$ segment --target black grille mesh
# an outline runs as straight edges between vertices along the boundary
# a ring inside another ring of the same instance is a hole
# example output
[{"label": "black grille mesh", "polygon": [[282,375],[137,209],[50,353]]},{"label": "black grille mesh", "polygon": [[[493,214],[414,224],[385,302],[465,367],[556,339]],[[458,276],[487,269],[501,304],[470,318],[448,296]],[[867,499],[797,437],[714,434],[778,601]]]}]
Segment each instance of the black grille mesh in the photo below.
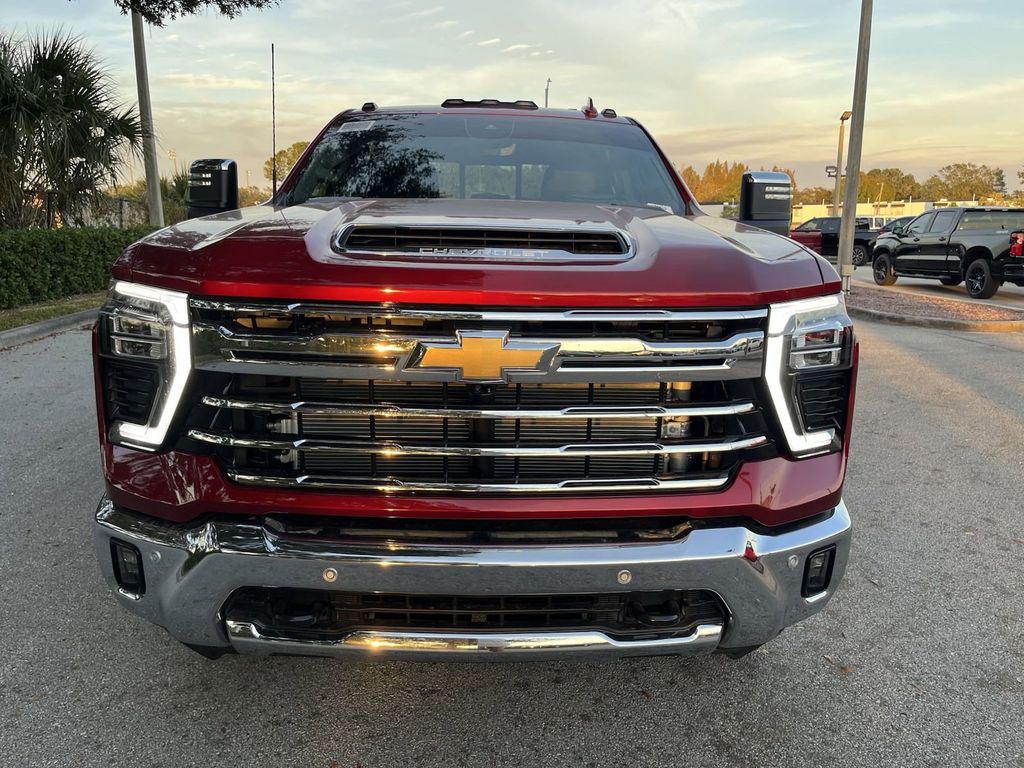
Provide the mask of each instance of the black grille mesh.
[{"label": "black grille mesh", "polygon": [[725,623],[721,606],[712,593],[698,590],[596,594],[482,596],[344,593],[320,590],[251,587],[236,591],[226,603],[223,613],[227,620],[255,623],[264,635],[294,639],[333,639],[356,630],[387,630],[416,629],[440,631],[460,631],[599,630],[624,640],[639,636],[688,634],[701,623]]},{"label": "black grille mesh", "polygon": [[619,236],[612,233],[577,231],[520,230],[392,227],[380,226],[361,226],[353,229],[341,244],[346,249],[368,251],[383,250],[409,252],[429,252],[434,249],[508,249],[557,250],[575,254],[626,254],[625,244]]},{"label": "black grille mesh", "polygon": [[105,404],[109,421],[120,420],[140,424],[147,423],[159,385],[159,372],[155,366],[130,363],[118,360],[104,359],[103,363]]},{"label": "black grille mesh", "polygon": [[849,396],[851,370],[833,372],[797,375],[795,386],[801,419],[805,428],[810,431],[818,431],[832,428],[840,431],[845,427]]}]

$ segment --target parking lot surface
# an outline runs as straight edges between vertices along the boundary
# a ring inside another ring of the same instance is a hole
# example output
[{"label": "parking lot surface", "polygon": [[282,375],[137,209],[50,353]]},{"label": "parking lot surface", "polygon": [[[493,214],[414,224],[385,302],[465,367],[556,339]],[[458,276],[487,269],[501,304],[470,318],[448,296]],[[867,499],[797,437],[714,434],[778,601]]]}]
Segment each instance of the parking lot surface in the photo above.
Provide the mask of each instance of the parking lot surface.
[{"label": "parking lot surface", "polygon": [[956,286],[944,286],[937,280],[900,277],[895,285],[883,288],[875,285],[870,267],[865,266],[856,269],[853,279],[854,291],[859,283],[867,286],[900,292],[942,298],[965,300],[969,302],[976,302],[982,305],[1001,306],[1012,309],[1024,310],[1024,288],[1010,283],[1003,284],[990,300],[971,299],[962,283]]},{"label": "parking lot surface", "polygon": [[0,766],[364,766],[793,766],[1024,766],[1024,336],[967,334],[859,323],[863,345],[855,437],[846,497],[855,521],[854,551],[845,581],[828,609],[742,661],[721,657],[640,659],[609,663],[466,664],[347,663],[326,659],[227,657],[211,663],[115,605],[95,567],[88,523],[102,488],[96,443],[88,333],[74,331],[0,353]]}]

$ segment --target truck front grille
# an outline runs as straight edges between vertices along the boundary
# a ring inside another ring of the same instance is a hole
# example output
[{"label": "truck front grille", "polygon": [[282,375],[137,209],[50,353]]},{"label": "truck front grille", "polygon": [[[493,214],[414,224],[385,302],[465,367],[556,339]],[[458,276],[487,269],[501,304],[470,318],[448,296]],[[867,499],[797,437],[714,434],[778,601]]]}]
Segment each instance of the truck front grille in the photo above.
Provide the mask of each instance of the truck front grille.
[{"label": "truck front grille", "polygon": [[725,623],[721,605],[712,593],[698,590],[593,594],[494,596],[382,594],[353,593],[279,588],[251,587],[239,590],[229,598],[222,612],[226,620],[256,624],[261,635],[285,639],[330,641],[359,630],[423,629],[441,631],[462,630],[508,632],[539,630],[597,629],[621,640],[690,634],[700,624]]},{"label": "truck front grille", "polygon": [[[390,492],[562,493],[652,490],[712,490],[726,485],[743,458],[773,453],[759,388],[764,312],[592,312],[500,313],[319,306],[241,305],[194,299],[194,342],[200,384],[184,437],[190,449],[214,451],[231,480],[245,484]],[[501,369],[501,381],[465,380],[459,369],[423,367],[424,344],[458,350],[468,334],[495,334],[508,347],[553,349],[533,367]]]}]

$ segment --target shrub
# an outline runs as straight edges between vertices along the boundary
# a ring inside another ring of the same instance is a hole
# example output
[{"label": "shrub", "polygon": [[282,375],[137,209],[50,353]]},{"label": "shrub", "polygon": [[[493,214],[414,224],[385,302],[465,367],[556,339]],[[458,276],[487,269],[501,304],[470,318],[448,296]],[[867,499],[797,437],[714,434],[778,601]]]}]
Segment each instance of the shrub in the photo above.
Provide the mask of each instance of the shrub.
[{"label": "shrub", "polygon": [[13,230],[0,231],[0,310],[104,289],[109,282],[111,265],[127,246],[149,232],[148,228],[119,229],[113,228],[66,228],[53,230],[43,229]]}]

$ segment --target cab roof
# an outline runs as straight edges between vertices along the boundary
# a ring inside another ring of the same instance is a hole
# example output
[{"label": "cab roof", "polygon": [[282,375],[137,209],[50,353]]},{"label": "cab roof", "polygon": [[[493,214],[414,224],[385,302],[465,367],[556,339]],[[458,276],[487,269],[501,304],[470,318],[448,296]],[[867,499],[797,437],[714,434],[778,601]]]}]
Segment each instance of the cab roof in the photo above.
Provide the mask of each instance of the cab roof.
[{"label": "cab roof", "polygon": [[524,117],[542,117],[585,120],[593,120],[601,122],[634,123],[632,118],[621,116],[613,109],[608,108],[598,111],[590,100],[580,109],[548,108],[538,107],[533,101],[519,100],[510,102],[493,99],[485,99],[473,101],[458,99],[447,99],[439,105],[419,105],[379,106],[372,102],[365,103],[361,108],[345,110],[338,114],[335,119],[351,116],[355,114],[431,114],[514,115]]}]

